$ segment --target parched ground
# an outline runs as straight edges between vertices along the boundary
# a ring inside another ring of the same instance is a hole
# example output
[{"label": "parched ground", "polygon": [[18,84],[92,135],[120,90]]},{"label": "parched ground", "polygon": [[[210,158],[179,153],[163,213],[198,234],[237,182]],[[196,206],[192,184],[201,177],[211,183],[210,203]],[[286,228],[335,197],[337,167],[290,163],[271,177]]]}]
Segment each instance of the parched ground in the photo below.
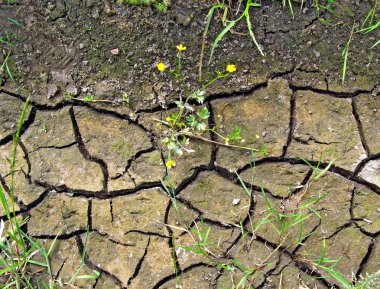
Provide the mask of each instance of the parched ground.
[{"label": "parched ground", "polygon": [[[223,26],[215,18],[210,28],[204,62],[203,78],[206,82],[229,63],[237,64],[238,72],[207,89],[205,105],[212,111],[209,126],[215,123],[217,114],[222,120],[220,131],[225,133],[238,126],[248,145],[266,146],[269,156],[257,155],[252,183],[252,154],[231,148],[218,146],[194,140],[191,145],[195,152],[176,159],[178,165],[171,170],[179,207],[177,211],[161,183],[166,174],[166,155],[158,149],[161,145],[155,119],[164,118],[183,90],[169,75],[158,73],[155,66],[159,61],[175,67],[177,43],[187,45],[183,66],[189,88],[196,89],[199,56],[205,20],[211,1],[174,1],[165,15],[149,7],[118,5],[109,0],[24,1],[12,5],[0,0],[1,37],[9,35],[14,46],[4,46],[1,64],[11,48],[9,63],[14,82],[4,70],[0,82],[0,182],[9,191],[9,162],[12,146],[12,138],[23,104],[29,95],[30,101],[18,148],[15,179],[17,213],[30,217],[26,227],[28,234],[49,244],[58,235],[58,242],[52,258],[52,270],[57,279],[67,282],[80,264],[87,226],[90,232],[84,272],[100,271],[99,280],[76,280],[78,288],[231,288],[238,284],[243,275],[238,269],[232,273],[216,265],[235,261],[248,268],[257,266],[261,269],[247,281],[255,288],[329,288],[338,282],[333,279],[314,279],[326,274],[305,259],[320,256],[322,240],[326,240],[326,257],[342,259],[335,269],[350,279],[380,270],[380,50],[370,48],[379,37],[379,31],[368,35],[355,34],[350,47],[346,84],[341,83],[342,52],[352,27],[347,25],[326,26],[317,19],[314,8],[307,3],[300,13],[298,4],[294,4],[295,18],[279,2],[263,1],[261,8],[253,8],[251,16],[255,34],[266,55],[262,57],[250,41],[243,23],[221,41],[211,62],[207,65],[211,43]],[[312,214],[304,222],[302,244],[294,245],[294,239],[300,235],[298,229],[293,229],[287,241],[280,244],[278,236],[270,225],[263,226],[252,235],[243,233],[264,216],[267,208],[260,187],[273,205],[284,214],[292,212],[312,198],[328,194],[312,208],[320,215]],[[196,243],[183,229],[196,228],[210,229],[207,258],[185,250],[181,246],[194,247]],[[360,23],[371,6],[368,1],[343,1],[338,10],[348,16],[349,21]],[[321,168],[329,168],[324,176],[315,180],[311,170],[300,157]],[[88,103],[69,98],[68,94],[80,99],[88,95],[107,102]],[[244,190],[235,172],[253,189],[251,198]],[[128,94],[129,104],[121,101]],[[205,137],[215,140],[214,134]]]}]

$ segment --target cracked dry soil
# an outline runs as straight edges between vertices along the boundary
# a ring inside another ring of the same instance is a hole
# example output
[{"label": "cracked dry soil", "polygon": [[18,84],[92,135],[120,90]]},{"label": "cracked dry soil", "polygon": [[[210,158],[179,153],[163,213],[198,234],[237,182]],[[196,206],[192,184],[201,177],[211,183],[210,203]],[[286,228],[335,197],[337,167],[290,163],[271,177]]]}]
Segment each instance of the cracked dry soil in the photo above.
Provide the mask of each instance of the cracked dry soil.
[{"label": "cracked dry soil", "polygon": [[[343,259],[336,268],[348,278],[378,271],[380,267],[380,140],[379,47],[374,52],[372,63],[368,63],[368,52],[371,42],[359,35],[352,44],[346,85],[341,85],[341,53],[350,28],[324,25],[316,19],[308,3],[294,21],[278,2],[264,1],[262,7],[252,11],[255,35],[267,54],[262,58],[247,37],[230,33],[221,41],[214,59],[204,70],[204,78],[211,78],[215,69],[222,69],[228,63],[235,63],[239,69],[232,77],[216,84],[207,92],[206,104],[212,113],[211,126],[215,115],[222,115],[222,133],[238,125],[248,144],[265,145],[270,153],[267,157],[257,156],[252,201],[245,193],[234,172],[238,172],[247,185],[251,182],[251,156],[239,150],[192,141],[194,153],[178,159],[173,175],[180,214],[176,212],[160,181],[165,175],[165,157],[158,149],[158,131],[153,119],[164,117],[181,91],[177,84],[155,70],[156,62],[175,63],[175,44],[185,43],[184,73],[191,88],[197,88],[197,66],[205,18],[211,1],[174,1],[165,15],[147,7],[118,5],[109,0],[80,0],[34,1],[23,0],[11,6],[0,0],[0,26],[16,40],[10,61],[16,84],[4,73],[0,81],[0,181],[9,190],[9,159],[15,125],[27,95],[31,98],[18,150],[15,177],[15,188],[18,214],[31,217],[26,227],[29,235],[48,244],[60,233],[51,263],[54,276],[66,282],[79,265],[87,226],[91,232],[83,273],[96,269],[101,273],[98,280],[76,280],[77,288],[178,288],[230,288],[243,276],[238,272],[231,278],[229,273],[216,267],[213,261],[180,248],[195,245],[188,234],[174,228],[200,225],[201,218],[211,230],[209,247],[215,248],[218,260],[233,259],[248,267],[262,262],[272,250],[269,266],[259,272],[251,283],[256,288],[302,288],[329,288],[338,284],[332,279],[313,279],[325,273],[299,261],[300,254],[312,253],[318,257],[322,240],[326,239],[328,257]],[[328,196],[313,207],[323,218],[310,218],[305,221],[303,246],[290,246],[285,242],[277,252],[278,240],[269,226],[259,230],[248,248],[239,223],[248,228],[266,208],[259,187],[264,189],[267,198],[280,209],[291,211],[297,200],[329,192]],[[93,95],[98,99],[116,101],[128,93],[131,105],[80,102],[66,98],[67,92],[78,97]],[[334,163],[323,177],[311,182],[312,173],[299,156],[316,166],[323,154],[322,169],[334,158]],[[355,11],[354,17],[361,20],[369,4],[365,1],[342,1],[345,8]],[[214,20],[209,34],[208,47],[222,27]],[[9,22],[8,17],[16,19],[22,26]],[[115,47],[120,51],[116,56],[110,52]],[[217,135],[210,134],[209,139],[217,140]]]}]

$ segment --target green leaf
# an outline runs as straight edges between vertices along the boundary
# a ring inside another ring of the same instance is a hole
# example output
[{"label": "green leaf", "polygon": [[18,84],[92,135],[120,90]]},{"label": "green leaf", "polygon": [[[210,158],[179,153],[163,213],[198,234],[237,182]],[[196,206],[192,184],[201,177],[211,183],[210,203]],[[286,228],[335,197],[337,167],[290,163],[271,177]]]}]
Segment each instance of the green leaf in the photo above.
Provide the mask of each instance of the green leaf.
[{"label": "green leaf", "polygon": [[249,15],[249,12],[248,12],[244,15],[246,15],[246,20],[249,33],[250,36],[252,40],[262,56],[264,56],[264,54],[261,48],[256,39],[252,30],[252,26]]},{"label": "green leaf", "polygon": [[95,279],[99,278],[100,274],[98,271],[94,270],[93,269],[94,274],[92,275],[81,275],[76,277],[76,279]]},{"label": "green leaf", "polygon": [[222,30],[222,31],[217,37],[212,45],[211,53],[210,54],[209,63],[211,62],[214,52],[214,51],[217,46],[219,42],[224,36],[240,19],[236,19],[238,20],[232,21]]},{"label": "green leaf", "polygon": [[200,122],[199,124],[198,122],[196,126],[197,130],[202,131],[204,131],[206,128],[206,124],[204,122]]},{"label": "green leaf", "polygon": [[184,106],[183,101],[174,101],[174,102],[178,108],[182,109]]},{"label": "green leaf", "polygon": [[376,47],[376,46],[380,44],[380,39],[370,48],[372,49]]},{"label": "green leaf", "polygon": [[237,127],[233,128],[232,132],[228,134],[229,139],[232,141],[237,141],[241,139],[240,133],[241,131],[241,129]]},{"label": "green leaf", "polygon": [[93,102],[94,101],[94,97],[89,95],[85,96],[83,99],[83,101],[88,102]]},{"label": "green leaf", "polygon": [[190,127],[196,127],[194,126],[198,123],[197,122],[194,115],[189,115],[191,116],[186,116],[185,119],[187,123]]},{"label": "green leaf", "polygon": [[32,260],[28,260],[29,265],[30,264],[32,264],[42,267],[46,268],[49,266],[46,264],[38,261]]},{"label": "green leaf", "polygon": [[199,118],[203,120],[206,119],[208,119],[210,117],[210,113],[208,109],[206,108],[208,107],[204,107],[200,109],[196,112]]},{"label": "green leaf", "polygon": [[204,101],[205,91],[201,91],[197,90],[199,91],[194,92],[191,97],[191,98],[196,100],[199,104],[203,104]]},{"label": "green leaf", "polygon": [[7,72],[10,77],[12,81],[15,81],[12,73],[9,67],[7,62],[6,61],[5,65]]},{"label": "green leaf", "polygon": [[261,146],[258,148],[259,149],[257,150],[265,156],[269,155],[268,154],[268,153],[265,146]]}]

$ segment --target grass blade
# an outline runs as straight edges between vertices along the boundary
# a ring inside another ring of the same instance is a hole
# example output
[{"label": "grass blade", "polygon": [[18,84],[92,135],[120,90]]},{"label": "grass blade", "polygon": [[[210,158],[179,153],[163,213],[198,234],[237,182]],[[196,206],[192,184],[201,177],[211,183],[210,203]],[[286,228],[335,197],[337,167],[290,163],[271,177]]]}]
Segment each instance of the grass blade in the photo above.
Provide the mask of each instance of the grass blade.
[{"label": "grass blade", "polygon": [[236,172],[236,174],[241,184],[248,195],[250,197],[251,197],[251,193],[249,189],[247,188],[244,182],[241,178],[239,174]]},{"label": "grass blade", "polygon": [[235,25],[237,21],[241,19],[241,17],[237,20],[231,21],[222,31],[217,37],[214,42],[212,46],[211,52],[210,54],[209,63],[208,61],[209,65],[211,61],[215,50],[219,42],[230,29]]},{"label": "grass blade", "polygon": [[319,179],[321,177],[327,172],[334,162],[336,160],[331,160],[333,161],[330,161],[328,165],[321,171],[319,173],[315,178],[315,180]]},{"label": "grass blade", "polygon": [[376,46],[380,44],[380,38],[372,47],[371,45],[371,49],[375,48]]},{"label": "grass blade", "polygon": [[261,48],[260,49],[260,45],[257,42],[253,32],[252,29],[252,25],[250,19],[249,13],[247,9],[246,15],[245,13],[247,25],[250,37],[251,37],[255,45],[259,51],[262,56],[264,56],[264,54]]},{"label": "grass blade", "polygon": [[352,38],[354,30],[354,26],[356,26],[353,24],[350,35],[344,48],[342,53],[343,59],[342,77],[342,84],[346,83],[345,82],[347,69],[348,56],[349,48]]}]

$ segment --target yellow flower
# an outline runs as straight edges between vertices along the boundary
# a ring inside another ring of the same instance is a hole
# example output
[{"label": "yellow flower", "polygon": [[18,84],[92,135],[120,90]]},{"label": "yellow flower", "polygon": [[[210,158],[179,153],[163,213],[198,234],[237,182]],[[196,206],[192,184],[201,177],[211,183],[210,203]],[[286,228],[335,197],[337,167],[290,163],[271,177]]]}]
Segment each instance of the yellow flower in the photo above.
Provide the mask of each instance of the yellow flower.
[{"label": "yellow flower", "polygon": [[235,65],[233,64],[228,64],[226,68],[226,71],[230,73],[232,73],[236,71],[237,69]]},{"label": "yellow flower", "polygon": [[171,169],[171,168],[176,166],[176,162],[173,160],[171,159],[166,162],[166,167],[170,169]]},{"label": "yellow flower", "polygon": [[229,142],[230,140],[227,136],[225,139],[225,144],[228,145],[229,145]]},{"label": "yellow flower", "polygon": [[168,116],[164,119],[168,122],[172,121],[170,120],[172,119]]},{"label": "yellow flower", "polygon": [[166,65],[163,63],[161,62],[156,65],[158,70],[161,72],[162,72],[166,69]]},{"label": "yellow flower", "polygon": [[175,47],[178,49],[181,53],[181,51],[185,51],[186,50],[186,46],[182,45],[184,44],[180,44]]}]

